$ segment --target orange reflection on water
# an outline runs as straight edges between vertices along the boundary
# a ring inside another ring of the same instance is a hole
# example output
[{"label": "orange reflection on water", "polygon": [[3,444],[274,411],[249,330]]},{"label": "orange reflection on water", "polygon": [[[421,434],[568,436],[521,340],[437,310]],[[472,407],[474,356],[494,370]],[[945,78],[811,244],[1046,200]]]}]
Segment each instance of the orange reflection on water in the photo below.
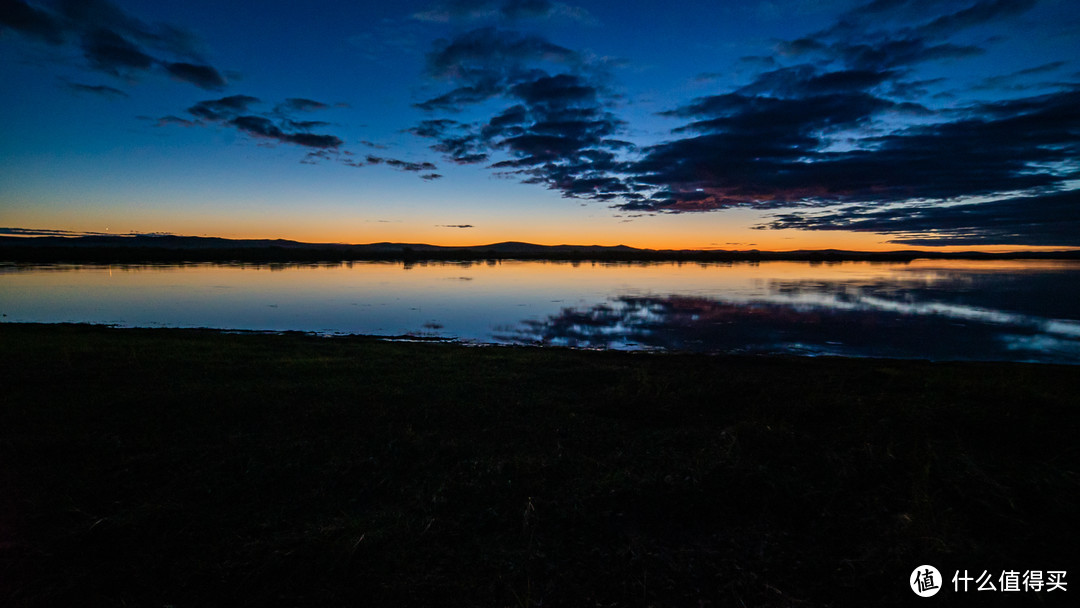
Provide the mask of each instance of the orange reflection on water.
[{"label": "orange reflection on water", "polygon": [[916,260],[908,262],[830,262],[638,263],[521,261],[437,262],[365,262],[293,265],[207,264],[130,266],[0,266],[0,309],[9,321],[106,323],[131,326],[166,326],[393,335],[434,335],[487,342],[526,342],[622,348],[662,348],[733,352],[794,352],[889,356],[935,356],[925,346],[946,357],[999,357],[1025,360],[1080,361],[1080,262],[1043,260]]},{"label": "orange reflection on water", "polygon": [[284,289],[306,292],[338,291],[353,288],[377,290],[391,288],[402,293],[428,293],[451,292],[494,282],[503,289],[522,289],[532,292],[585,288],[602,291],[622,289],[690,293],[706,290],[748,288],[766,281],[781,281],[791,279],[847,282],[920,276],[923,281],[957,272],[972,273],[1062,272],[1080,269],[1080,262],[1057,260],[940,260],[918,259],[908,262],[823,262],[775,261],[719,263],[678,262],[502,261],[448,262],[353,262],[318,264],[243,264],[65,265],[11,266],[0,270],[0,281],[11,289],[53,286],[71,291],[115,288],[208,290],[237,288],[254,289]]}]

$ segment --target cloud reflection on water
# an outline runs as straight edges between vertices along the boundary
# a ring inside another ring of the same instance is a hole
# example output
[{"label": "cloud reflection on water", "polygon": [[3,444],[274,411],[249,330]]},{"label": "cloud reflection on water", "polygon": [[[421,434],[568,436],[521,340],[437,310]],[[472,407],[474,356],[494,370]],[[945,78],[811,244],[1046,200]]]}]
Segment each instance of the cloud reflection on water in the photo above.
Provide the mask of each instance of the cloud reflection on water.
[{"label": "cloud reflection on water", "polygon": [[[1080,364],[1080,320],[1047,317],[982,304],[997,297],[984,283],[977,289],[962,288],[983,282],[963,273],[930,279],[923,275],[878,282],[776,281],[769,285],[769,294],[722,297],[675,295],[621,295],[588,307],[567,308],[544,319],[525,320],[518,326],[496,336],[501,341],[587,348],[641,349],[728,353],[765,353],[977,360],[1014,360]],[[1008,277],[1020,291],[1045,278],[1035,274],[1022,281]],[[1029,301],[1025,310],[1056,307]],[[1046,292],[1027,291],[1029,298],[1046,298]],[[1014,306],[1017,298],[1002,298]]]},{"label": "cloud reflection on water", "polygon": [[629,264],[492,261],[466,264],[361,262],[340,264],[278,265],[211,264],[126,266],[0,264],[0,308],[5,321],[110,323],[125,326],[160,326],[356,334],[433,336],[476,343],[531,343],[595,348],[660,349],[703,352],[823,354],[948,359],[1020,360],[1080,364],[1080,262],[1028,260],[999,261],[919,260],[901,263],[831,263],[779,262],[718,264]]}]

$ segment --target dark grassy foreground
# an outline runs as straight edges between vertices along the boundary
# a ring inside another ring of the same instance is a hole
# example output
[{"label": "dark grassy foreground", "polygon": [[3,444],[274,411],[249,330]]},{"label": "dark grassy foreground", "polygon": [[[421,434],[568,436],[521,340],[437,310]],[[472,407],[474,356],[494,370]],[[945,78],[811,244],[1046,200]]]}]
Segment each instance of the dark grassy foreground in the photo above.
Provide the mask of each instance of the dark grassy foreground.
[{"label": "dark grassy foreground", "polygon": [[219,334],[214,332],[0,324],[0,606],[865,606],[953,604],[1074,605],[1080,586],[1065,593],[943,593],[932,599],[916,598],[905,580],[916,565],[932,563],[950,578],[954,570],[1066,570],[1074,587],[1080,506],[1078,368],[1008,364],[947,364],[870,360],[671,356],[380,342],[371,339]]}]

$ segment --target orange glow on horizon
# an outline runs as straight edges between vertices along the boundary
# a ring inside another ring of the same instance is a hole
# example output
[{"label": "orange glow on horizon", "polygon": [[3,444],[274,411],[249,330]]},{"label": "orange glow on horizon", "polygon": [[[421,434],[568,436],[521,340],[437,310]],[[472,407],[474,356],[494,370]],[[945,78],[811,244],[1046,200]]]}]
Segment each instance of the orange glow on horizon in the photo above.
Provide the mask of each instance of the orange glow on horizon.
[{"label": "orange glow on horizon", "polygon": [[1056,246],[983,245],[937,246],[896,244],[888,241],[895,237],[869,233],[830,231],[785,231],[781,234],[772,234],[768,231],[754,231],[750,234],[727,238],[689,237],[684,234],[635,235],[594,233],[587,235],[532,230],[506,233],[461,229],[455,232],[417,231],[412,233],[404,231],[353,236],[335,231],[301,232],[286,232],[270,235],[254,232],[200,235],[242,239],[283,239],[311,243],[364,244],[384,242],[466,248],[475,248],[506,242],[520,242],[545,246],[624,246],[648,250],[710,250],[781,252],[816,250],[837,250],[871,252],[906,251],[914,250],[934,252],[976,252],[998,253],[1022,251],[1070,251],[1080,248]]},{"label": "orange glow on horizon", "polygon": [[453,247],[477,247],[511,241],[540,245],[613,246],[622,245],[641,249],[664,250],[796,251],[829,249],[872,252],[915,250],[938,252],[959,252],[1068,251],[1080,248],[1006,245],[980,246],[914,246],[888,242],[896,235],[837,231],[764,230],[752,228],[761,223],[761,216],[739,210],[717,214],[684,214],[622,219],[595,210],[573,211],[553,219],[532,219],[525,215],[501,216],[473,220],[475,226],[424,217],[405,217],[393,221],[373,220],[357,216],[328,225],[324,215],[268,216],[256,220],[225,215],[213,217],[155,213],[133,214],[126,221],[101,212],[83,215],[11,214],[3,223],[11,227],[56,229],[115,234],[146,233],[169,233],[178,235],[238,239],[281,239],[312,243],[365,244],[385,242]]}]

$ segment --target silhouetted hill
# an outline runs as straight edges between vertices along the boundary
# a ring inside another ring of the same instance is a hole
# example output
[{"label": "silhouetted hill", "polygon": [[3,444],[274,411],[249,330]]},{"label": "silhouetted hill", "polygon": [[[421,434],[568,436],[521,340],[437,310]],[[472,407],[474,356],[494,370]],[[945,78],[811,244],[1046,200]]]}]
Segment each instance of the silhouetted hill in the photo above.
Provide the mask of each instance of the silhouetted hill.
[{"label": "silhouetted hill", "polygon": [[306,262],[360,260],[399,260],[408,262],[430,260],[529,259],[623,261],[764,261],[771,260],[826,261],[864,260],[873,261],[902,261],[920,258],[949,259],[1080,259],[1080,251],[988,253],[982,252],[944,252],[911,250],[883,252],[868,252],[837,250],[806,250],[779,252],[751,250],[666,250],[640,249],[627,246],[571,245],[565,244],[552,246],[512,241],[473,246],[453,247],[416,243],[383,242],[366,244],[308,243],[282,239],[229,239],[225,238],[169,235],[138,235],[126,236],[93,235],[73,237],[53,236],[20,237],[0,235],[0,260],[19,262],[90,262],[113,263],[230,261],[259,262]]}]

